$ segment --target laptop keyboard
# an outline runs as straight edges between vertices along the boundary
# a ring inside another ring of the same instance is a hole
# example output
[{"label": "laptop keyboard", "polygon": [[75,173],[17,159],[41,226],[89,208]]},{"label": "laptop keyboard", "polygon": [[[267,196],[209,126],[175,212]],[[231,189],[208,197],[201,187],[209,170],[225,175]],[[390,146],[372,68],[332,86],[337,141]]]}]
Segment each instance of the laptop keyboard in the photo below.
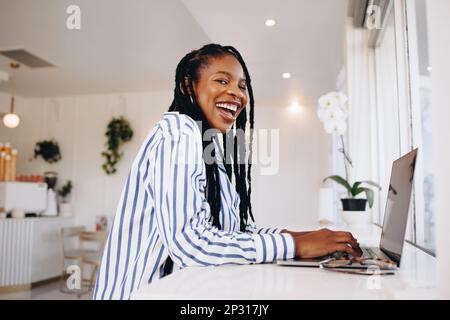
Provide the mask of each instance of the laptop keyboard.
[{"label": "laptop keyboard", "polygon": [[361,249],[363,253],[362,256],[362,258],[367,259],[377,259],[379,258],[375,252],[370,248],[368,248],[362,247]]}]

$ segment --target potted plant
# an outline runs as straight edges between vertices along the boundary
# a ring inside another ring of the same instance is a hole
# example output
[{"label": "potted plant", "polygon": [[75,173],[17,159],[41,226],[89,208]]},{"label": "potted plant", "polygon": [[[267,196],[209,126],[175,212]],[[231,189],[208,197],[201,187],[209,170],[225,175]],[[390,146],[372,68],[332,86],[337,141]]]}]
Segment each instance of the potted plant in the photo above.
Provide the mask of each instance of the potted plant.
[{"label": "potted plant", "polygon": [[62,216],[66,215],[66,216],[71,214],[71,204],[68,198],[72,190],[72,184],[70,180],[62,187],[62,188],[58,190],[58,195],[62,198],[62,202],[60,204],[60,215]]},{"label": "potted plant", "polygon": [[[348,181],[342,177],[338,175],[333,175],[325,178],[323,181],[324,182],[330,179],[343,186],[347,190],[348,194],[348,198],[342,198],[341,200],[344,211],[365,211],[367,202],[369,203],[369,207],[372,208],[374,200],[374,192],[371,188],[363,186],[366,184],[377,188],[381,190],[380,186],[374,182],[370,181],[356,181],[352,186]],[[357,198],[355,197],[364,192],[367,198]]]},{"label": "potted plant", "polygon": [[[348,111],[346,104],[348,99],[342,92],[330,92],[320,97],[318,101],[319,105],[318,112],[318,116],[321,122],[323,122],[325,131],[330,134],[337,134],[340,138],[342,146],[338,151],[342,153],[344,160],[345,178],[338,175],[333,175],[326,177],[323,181],[331,180],[343,186],[347,191],[347,198],[342,198],[341,200],[343,211],[343,217],[346,222],[350,224],[370,221],[370,215],[365,213],[367,201],[369,203],[369,207],[372,208],[374,200],[374,191],[367,186],[371,186],[381,190],[380,186],[374,182],[370,181],[357,181],[352,184],[349,178],[349,171],[353,166],[352,160],[345,147],[344,134],[348,128],[346,122]],[[364,192],[366,198],[358,198],[358,196]]]},{"label": "potted plant", "polygon": [[57,162],[61,159],[61,155],[59,145],[56,141],[52,139],[53,140],[45,140],[37,142],[35,146],[34,153],[34,157],[36,160],[39,156],[43,158],[43,160],[51,164]]}]

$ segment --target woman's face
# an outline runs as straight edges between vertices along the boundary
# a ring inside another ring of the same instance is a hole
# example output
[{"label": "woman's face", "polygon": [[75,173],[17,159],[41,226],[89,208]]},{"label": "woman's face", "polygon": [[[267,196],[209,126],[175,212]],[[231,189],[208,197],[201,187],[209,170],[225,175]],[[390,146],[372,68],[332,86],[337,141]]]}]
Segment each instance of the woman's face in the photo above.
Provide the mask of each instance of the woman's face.
[{"label": "woman's face", "polygon": [[196,94],[197,101],[210,126],[219,130],[224,133],[231,127],[247,104],[248,99],[246,82],[243,70],[241,65],[237,59],[231,55],[227,54],[221,57],[213,57],[209,59],[209,64],[199,69],[199,79],[193,83],[194,90]]}]

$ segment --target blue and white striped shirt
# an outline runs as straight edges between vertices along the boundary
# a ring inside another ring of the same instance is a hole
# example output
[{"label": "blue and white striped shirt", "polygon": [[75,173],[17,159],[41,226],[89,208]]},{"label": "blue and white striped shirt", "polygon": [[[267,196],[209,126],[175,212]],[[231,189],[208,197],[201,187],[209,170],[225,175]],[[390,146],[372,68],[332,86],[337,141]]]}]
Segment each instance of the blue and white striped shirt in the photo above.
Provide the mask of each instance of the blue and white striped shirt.
[{"label": "blue and white striped shirt", "polygon": [[200,130],[193,119],[177,112],[166,112],[162,120],[157,123],[142,146],[132,166],[122,193],[113,224],[105,247],[94,293],[94,299],[128,299],[133,291],[139,287],[163,276],[164,263],[169,255],[178,269],[193,266],[214,266],[232,264],[248,264],[270,262],[279,259],[286,259],[294,257],[295,245],[291,235],[283,233],[274,228],[256,229],[255,224],[248,224],[246,232],[240,232],[239,197],[229,179],[223,165],[219,164],[222,205],[220,215],[221,230],[212,226],[210,208],[206,198],[206,169],[202,155],[202,139]]}]

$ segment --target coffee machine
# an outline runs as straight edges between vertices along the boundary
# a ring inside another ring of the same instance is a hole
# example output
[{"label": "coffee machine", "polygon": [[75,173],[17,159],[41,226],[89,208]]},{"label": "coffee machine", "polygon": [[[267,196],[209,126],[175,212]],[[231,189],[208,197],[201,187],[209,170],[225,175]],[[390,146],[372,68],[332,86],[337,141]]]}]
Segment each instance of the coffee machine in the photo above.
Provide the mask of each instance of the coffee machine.
[{"label": "coffee machine", "polygon": [[57,199],[55,189],[57,181],[57,173],[55,172],[45,172],[44,175],[44,179],[47,184],[48,189],[47,192],[47,202],[46,209],[42,214],[42,216],[56,216],[58,215],[57,206]]},{"label": "coffee machine", "polygon": [[38,215],[47,209],[47,185],[44,183],[22,182],[0,182],[0,208],[3,208],[7,213],[15,209],[20,209],[27,213],[31,214],[32,213]]}]

